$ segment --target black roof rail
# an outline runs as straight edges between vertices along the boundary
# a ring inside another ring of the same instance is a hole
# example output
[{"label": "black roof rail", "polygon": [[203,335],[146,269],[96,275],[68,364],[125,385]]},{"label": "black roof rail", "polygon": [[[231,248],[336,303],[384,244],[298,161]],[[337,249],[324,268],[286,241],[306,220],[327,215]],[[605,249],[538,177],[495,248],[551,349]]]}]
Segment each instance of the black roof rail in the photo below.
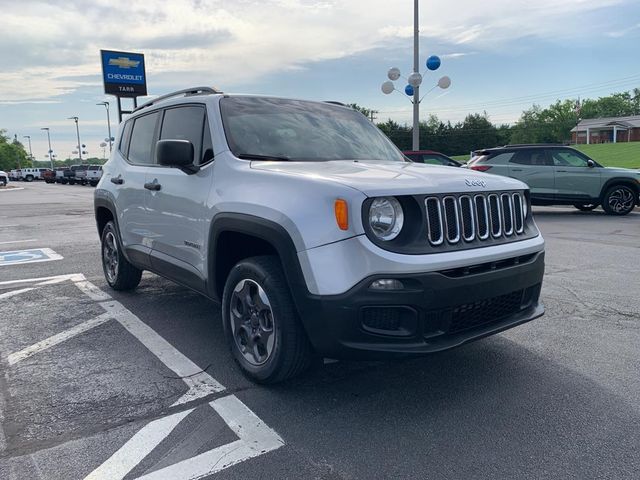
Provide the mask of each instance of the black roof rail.
[{"label": "black roof rail", "polygon": [[345,107],[347,107],[349,106],[341,102],[337,101],[333,101],[329,100],[330,101],[324,101],[324,103],[333,104]]},{"label": "black roof rail", "polygon": [[214,88],[204,86],[206,87],[193,87],[185,89],[162,95],[143,104],[134,109],[132,113],[155,104],[161,101],[171,98],[181,96],[201,95],[216,94],[221,94],[224,93]]},{"label": "black roof rail", "polygon": [[528,144],[510,144],[503,146],[506,147],[526,147],[545,146],[564,146],[568,144],[564,143],[530,143]]}]

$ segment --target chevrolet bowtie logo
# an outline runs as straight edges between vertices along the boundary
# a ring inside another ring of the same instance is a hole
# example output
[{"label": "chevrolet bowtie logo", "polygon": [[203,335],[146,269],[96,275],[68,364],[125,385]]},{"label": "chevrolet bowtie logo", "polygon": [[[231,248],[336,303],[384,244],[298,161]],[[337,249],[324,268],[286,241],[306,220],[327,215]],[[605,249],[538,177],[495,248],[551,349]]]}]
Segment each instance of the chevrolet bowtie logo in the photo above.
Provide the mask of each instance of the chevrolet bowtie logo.
[{"label": "chevrolet bowtie logo", "polygon": [[116,58],[109,59],[109,66],[117,66],[126,69],[138,67],[140,61],[134,61],[127,57],[120,57]]}]

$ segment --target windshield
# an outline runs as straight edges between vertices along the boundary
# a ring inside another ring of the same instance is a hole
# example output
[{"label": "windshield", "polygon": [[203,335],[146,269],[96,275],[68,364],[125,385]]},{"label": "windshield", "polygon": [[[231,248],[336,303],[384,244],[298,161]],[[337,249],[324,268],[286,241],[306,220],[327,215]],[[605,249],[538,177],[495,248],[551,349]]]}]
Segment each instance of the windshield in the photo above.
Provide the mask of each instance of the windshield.
[{"label": "windshield", "polygon": [[298,161],[355,160],[405,161],[404,157],[385,135],[360,113],[350,109],[330,104],[306,101],[272,98],[250,97],[228,97],[221,100],[220,104],[225,133],[229,147],[235,156],[263,156]]}]

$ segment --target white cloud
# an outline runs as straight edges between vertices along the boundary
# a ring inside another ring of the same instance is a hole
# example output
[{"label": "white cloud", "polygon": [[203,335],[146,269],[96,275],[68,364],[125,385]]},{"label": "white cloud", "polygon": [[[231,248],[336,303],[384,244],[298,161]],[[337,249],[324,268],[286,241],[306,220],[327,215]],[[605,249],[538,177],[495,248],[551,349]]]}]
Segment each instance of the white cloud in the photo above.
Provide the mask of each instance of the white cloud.
[{"label": "white cloud", "polygon": [[[64,95],[84,86],[98,86],[100,82],[81,78],[100,74],[98,52],[101,47],[146,52],[147,72],[157,79],[182,85],[198,80],[212,84],[247,83],[269,73],[307,68],[309,63],[345,57],[395,42],[412,35],[412,2],[397,3],[379,0],[322,1],[316,0],[173,0],[169,2],[133,2],[126,0],[67,1],[47,3],[39,0],[5,3],[0,21],[0,101],[44,100]],[[579,14],[625,1],[622,0],[540,0],[494,0],[490,2],[461,0],[456,2],[423,2],[421,13],[422,34],[442,42],[476,50],[499,49],[512,39],[535,36],[547,39],[589,35],[591,31],[574,18]],[[450,53],[449,59],[464,53]]]}]

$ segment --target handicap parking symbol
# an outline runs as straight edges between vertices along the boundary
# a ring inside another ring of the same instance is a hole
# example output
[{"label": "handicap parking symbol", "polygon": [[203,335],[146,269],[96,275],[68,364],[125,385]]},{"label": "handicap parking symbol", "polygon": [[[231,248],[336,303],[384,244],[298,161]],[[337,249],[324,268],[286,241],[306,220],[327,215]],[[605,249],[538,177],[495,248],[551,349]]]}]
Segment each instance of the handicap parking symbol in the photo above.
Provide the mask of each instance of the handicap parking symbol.
[{"label": "handicap parking symbol", "polygon": [[34,249],[10,251],[0,252],[0,266],[32,263],[49,261],[62,259],[63,257],[52,250],[48,248],[37,248],[39,249]]}]

